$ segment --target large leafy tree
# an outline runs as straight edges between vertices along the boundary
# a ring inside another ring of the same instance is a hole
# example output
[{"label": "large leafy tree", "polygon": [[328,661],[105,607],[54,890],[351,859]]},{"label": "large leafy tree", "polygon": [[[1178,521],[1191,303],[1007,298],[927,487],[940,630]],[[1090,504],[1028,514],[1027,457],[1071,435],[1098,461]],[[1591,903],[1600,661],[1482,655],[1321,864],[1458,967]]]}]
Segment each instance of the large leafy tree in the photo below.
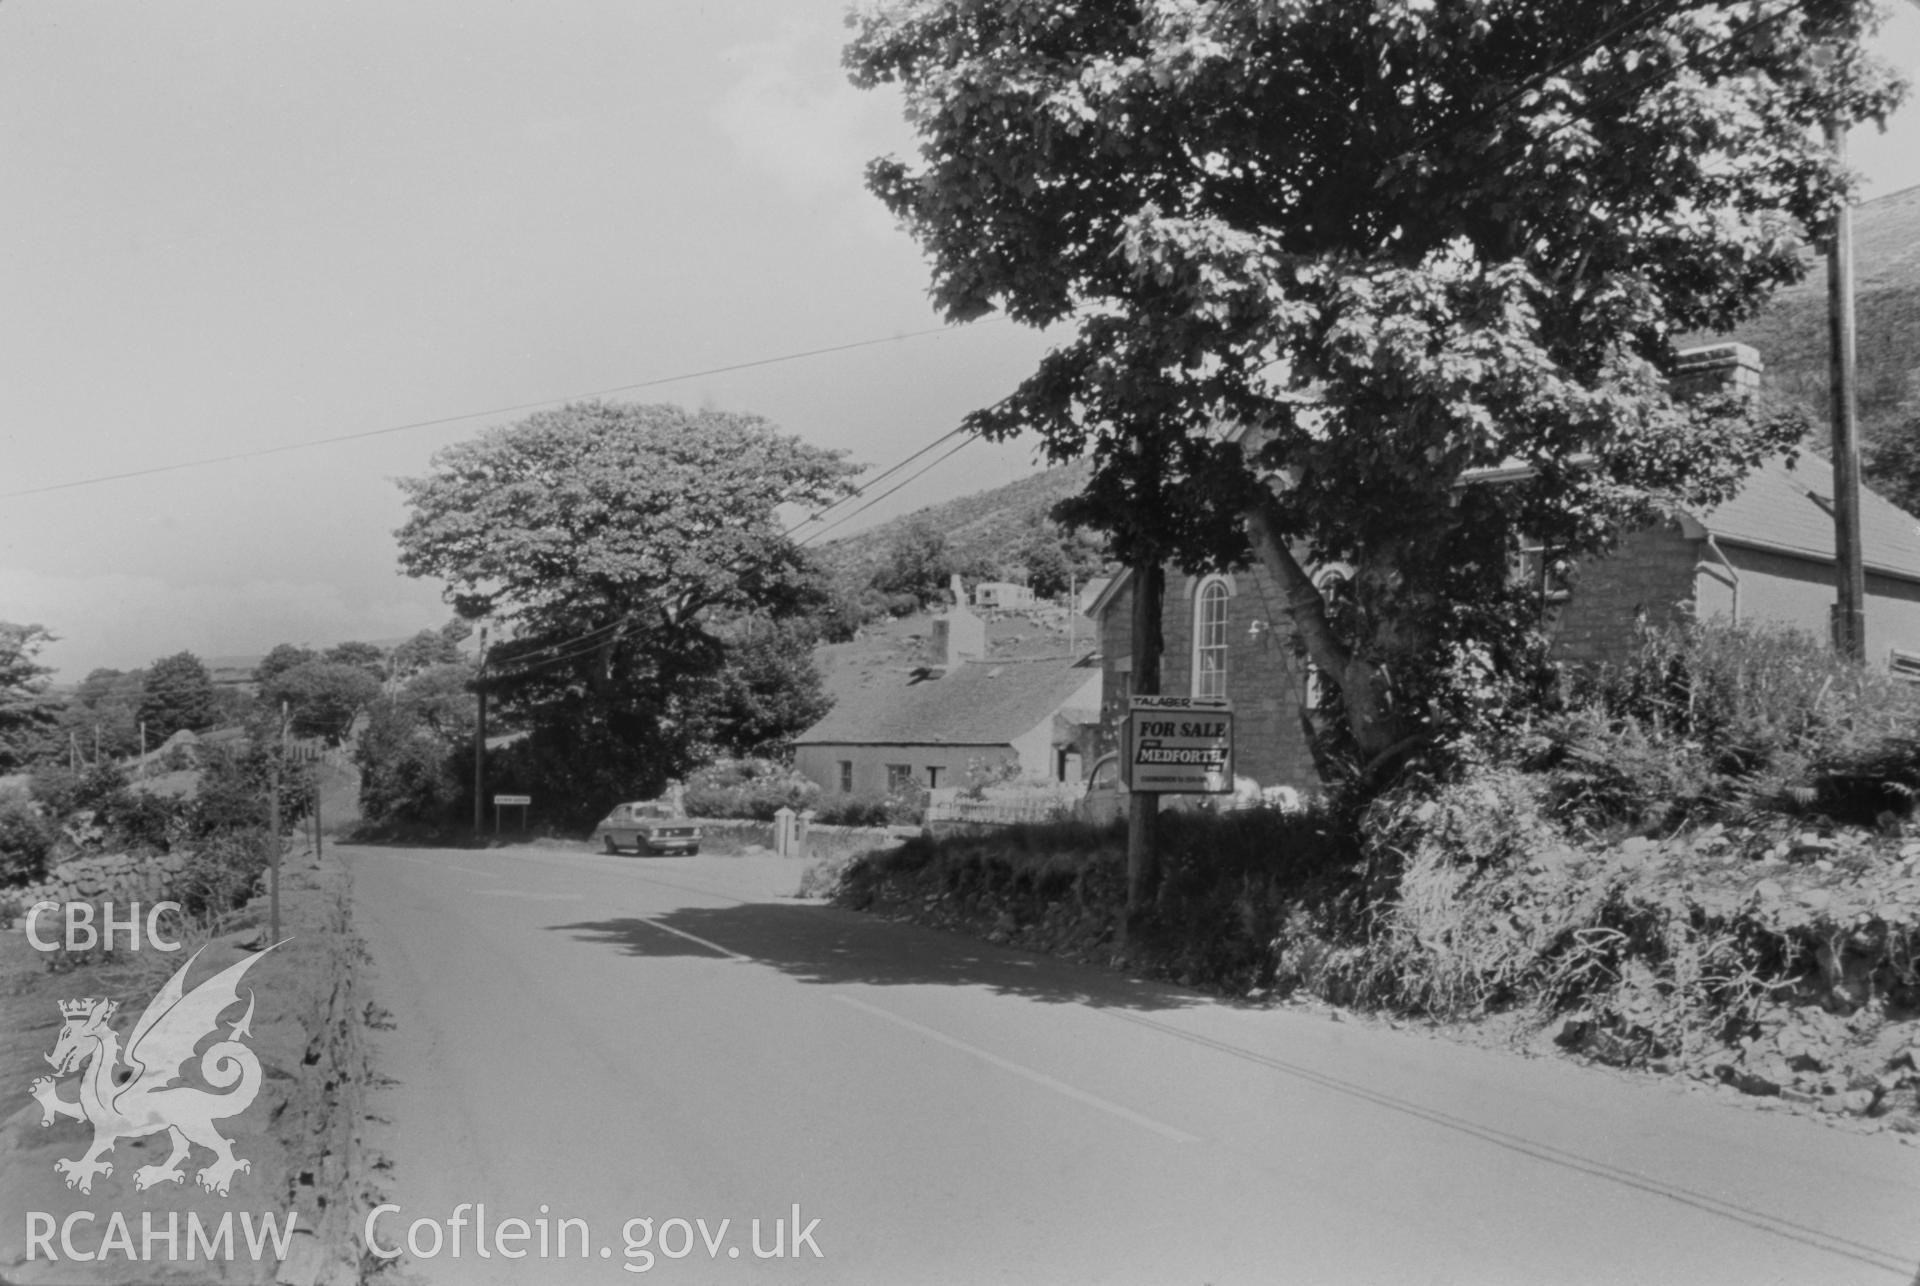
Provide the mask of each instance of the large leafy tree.
[{"label": "large leafy tree", "polygon": [[138,718],[146,723],[148,745],[156,745],[183,728],[198,732],[212,726],[216,706],[214,684],[203,662],[189,650],[154,661],[147,669],[138,709]]},{"label": "large leafy tree", "polygon": [[[1228,565],[1258,557],[1274,574],[1309,655],[1339,687],[1348,728],[1365,759],[1383,762],[1445,721],[1445,698],[1520,664],[1531,620],[1506,584],[1507,561],[1522,531],[1576,555],[1603,550],[1620,530],[1673,504],[1710,502],[1796,432],[1722,398],[1681,405],[1667,390],[1677,335],[1726,328],[1799,273],[1795,227],[1820,231],[1851,185],[1819,136],[1823,120],[1884,117],[1902,87],[1860,49],[1875,16],[1871,0],[1589,0],[1211,0],[902,0],[860,16],[846,59],[857,84],[902,86],[920,156],[874,162],[869,183],[930,254],[937,304],[956,321],[999,310],[1026,324],[1076,329],[1010,397],[969,420],[989,437],[1036,430],[1055,459],[1092,455],[1096,472],[1067,515],[1111,531],[1116,555],[1131,564]],[[1308,569],[1335,559],[1357,568],[1337,623]],[[1517,480],[1502,486],[1464,485],[1503,465]]]},{"label": "large leafy tree", "polygon": [[19,766],[29,755],[34,744],[57,717],[58,706],[46,700],[46,687],[52,670],[38,661],[38,654],[55,636],[38,624],[21,625],[0,621],[0,769],[11,770]]},{"label": "large leafy tree", "polygon": [[[439,828],[462,821],[471,811],[470,747],[477,716],[474,664],[457,660],[416,669],[395,691],[374,701],[356,747],[356,760],[362,772],[360,800],[364,817],[377,825],[403,824]],[[433,631],[415,638],[420,653],[432,650]]]},{"label": "large leafy tree", "polygon": [[356,717],[381,694],[381,681],[364,664],[328,659],[315,659],[281,670],[261,686],[261,696],[273,710],[285,708],[293,735],[304,737],[323,737],[339,743],[347,736]]},{"label": "large leafy tree", "polygon": [[[67,744],[79,745],[91,759],[96,747],[105,755],[122,758],[140,751],[139,711],[144,691],[145,673],[139,670],[124,672],[109,668],[93,669],[81,682],[61,714],[58,752],[64,754]],[[150,736],[149,744],[158,744]]]},{"label": "large leafy tree", "polygon": [[706,694],[727,663],[726,630],[744,612],[775,622],[806,615],[825,598],[820,574],[782,528],[780,505],[818,506],[846,494],[854,468],[834,452],[808,446],[751,414],[586,402],[536,416],[438,453],[430,476],[400,481],[413,515],[398,534],[404,571],[446,580],[448,596],[465,617],[493,619],[507,639],[491,649],[483,682],[529,735],[522,756],[528,786],[560,793],[583,814],[611,796],[657,787],[711,742]]},{"label": "large leafy tree", "polygon": [[319,654],[310,648],[290,643],[282,643],[274,646],[255,667],[253,674],[255,683],[264,686],[269,684],[280,674],[296,667],[320,659]]}]

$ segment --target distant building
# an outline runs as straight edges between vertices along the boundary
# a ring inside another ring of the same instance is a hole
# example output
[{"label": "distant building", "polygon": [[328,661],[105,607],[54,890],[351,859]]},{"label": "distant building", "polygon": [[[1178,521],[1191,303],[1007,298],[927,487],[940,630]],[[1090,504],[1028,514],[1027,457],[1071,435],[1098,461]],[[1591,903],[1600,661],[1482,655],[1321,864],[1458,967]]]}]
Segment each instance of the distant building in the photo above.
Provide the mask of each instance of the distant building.
[{"label": "distant building", "polygon": [[1030,587],[1009,582],[996,581],[982,583],[975,588],[973,595],[974,606],[986,610],[1020,610],[1032,608],[1036,602],[1035,595]]},{"label": "distant building", "polygon": [[795,768],[829,795],[889,791],[911,784],[927,787],[967,786],[970,771],[1015,771],[1031,780],[1078,781],[1098,725],[1102,672],[1093,664],[1075,664],[1071,658],[984,660],[985,638],[980,618],[958,604],[949,613],[934,620],[926,663],[842,684],[832,712],[796,738]]}]

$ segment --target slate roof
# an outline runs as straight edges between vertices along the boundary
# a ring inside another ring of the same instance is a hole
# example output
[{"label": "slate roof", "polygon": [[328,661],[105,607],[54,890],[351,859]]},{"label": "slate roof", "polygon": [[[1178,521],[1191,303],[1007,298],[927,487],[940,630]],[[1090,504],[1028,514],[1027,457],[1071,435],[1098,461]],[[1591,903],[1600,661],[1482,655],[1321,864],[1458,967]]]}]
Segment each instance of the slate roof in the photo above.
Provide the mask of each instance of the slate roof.
[{"label": "slate roof", "polygon": [[[1833,485],[1831,464],[1817,457],[1803,454],[1791,468],[1779,457],[1754,470],[1735,497],[1699,518],[1708,531],[1720,542],[1782,552],[1830,563],[1835,557],[1835,534],[1831,507]],[[1860,499],[1861,547],[1868,570],[1920,582],[1920,520],[1863,487]]]},{"label": "slate roof", "polygon": [[834,710],[796,739],[797,744],[1004,745],[1050,719],[1090,681],[1098,682],[1100,670],[1055,659],[1040,661],[982,661],[963,664],[934,679],[898,672],[864,685],[840,689]]}]

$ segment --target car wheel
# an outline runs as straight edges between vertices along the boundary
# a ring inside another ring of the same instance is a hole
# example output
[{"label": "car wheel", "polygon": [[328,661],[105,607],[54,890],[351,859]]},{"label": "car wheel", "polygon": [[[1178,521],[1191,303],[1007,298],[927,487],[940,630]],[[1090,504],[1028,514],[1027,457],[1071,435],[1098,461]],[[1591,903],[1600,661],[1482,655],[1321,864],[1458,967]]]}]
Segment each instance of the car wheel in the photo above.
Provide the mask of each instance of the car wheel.
[{"label": "car wheel", "polygon": [[619,849],[612,835],[609,834],[604,837],[604,848],[607,855],[618,855]]}]

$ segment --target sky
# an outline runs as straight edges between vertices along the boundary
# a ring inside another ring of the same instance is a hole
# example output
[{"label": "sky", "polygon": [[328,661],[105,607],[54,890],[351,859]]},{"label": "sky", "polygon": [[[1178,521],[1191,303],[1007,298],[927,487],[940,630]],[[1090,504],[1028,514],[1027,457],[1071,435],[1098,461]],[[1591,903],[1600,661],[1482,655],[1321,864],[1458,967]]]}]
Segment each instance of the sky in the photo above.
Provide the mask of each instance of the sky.
[{"label": "sky", "polygon": [[[996,318],[946,330],[928,302],[925,260],[861,183],[867,158],[912,150],[896,97],[853,90],[839,66],[844,0],[736,0],[670,5],[623,0],[315,1],[5,0],[0,18],[0,620],[45,624],[59,638],[41,656],[69,683],[96,667],[133,668],[183,649],[207,658],[262,653],[275,644],[397,639],[448,619],[439,584],[400,576],[392,533],[406,518],[394,478],[427,473],[434,450],[568,398],[600,393],[749,412],[879,470],[896,463],[1012,389],[1045,351],[1046,339]],[[973,445],[837,532],[1020,476],[1038,466],[1031,444]],[[1908,104],[1883,136],[1857,130],[1850,152],[1873,197],[1920,183],[1920,105]],[[1920,6],[1900,4],[1878,50],[1920,82]],[[846,345],[863,346],[723,373],[698,373]]]}]

